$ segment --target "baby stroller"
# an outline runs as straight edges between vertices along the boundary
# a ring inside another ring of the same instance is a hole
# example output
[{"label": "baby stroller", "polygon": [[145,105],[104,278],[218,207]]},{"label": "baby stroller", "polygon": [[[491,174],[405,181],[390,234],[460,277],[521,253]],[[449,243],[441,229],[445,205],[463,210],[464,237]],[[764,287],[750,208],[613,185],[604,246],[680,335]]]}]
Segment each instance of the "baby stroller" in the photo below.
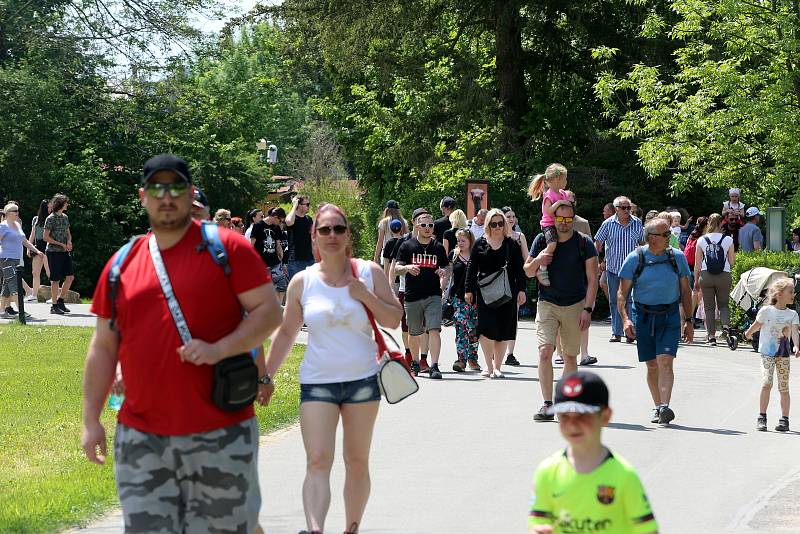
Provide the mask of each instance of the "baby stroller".
[{"label": "baby stroller", "polygon": [[[740,341],[744,340],[744,333],[755,321],[759,309],[766,298],[766,292],[770,285],[776,280],[790,277],[786,272],[771,269],[764,267],[756,267],[741,274],[739,281],[731,292],[731,297],[735,303],[745,311],[744,317],[738,325],[729,327],[727,334],[727,342],[730,350],[736,350]],[[758,351],[759,332],[753,334],[751,342],[754,351]]]}]

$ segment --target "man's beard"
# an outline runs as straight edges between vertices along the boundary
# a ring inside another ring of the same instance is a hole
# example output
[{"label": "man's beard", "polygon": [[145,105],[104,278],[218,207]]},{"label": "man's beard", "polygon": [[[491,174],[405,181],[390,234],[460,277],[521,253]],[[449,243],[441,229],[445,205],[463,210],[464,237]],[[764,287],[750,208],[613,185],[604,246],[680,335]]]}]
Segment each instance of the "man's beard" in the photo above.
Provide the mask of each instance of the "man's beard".
[{"label": "man's beard", "polygon": [[156,219],[150,218],[150,225],[153,230],[167,230],[165,231],[181,229],[189,225],[192,219],[191,212],[189,212],[182,217],[178,217],[172,220],[164,221],[160,221]]}]

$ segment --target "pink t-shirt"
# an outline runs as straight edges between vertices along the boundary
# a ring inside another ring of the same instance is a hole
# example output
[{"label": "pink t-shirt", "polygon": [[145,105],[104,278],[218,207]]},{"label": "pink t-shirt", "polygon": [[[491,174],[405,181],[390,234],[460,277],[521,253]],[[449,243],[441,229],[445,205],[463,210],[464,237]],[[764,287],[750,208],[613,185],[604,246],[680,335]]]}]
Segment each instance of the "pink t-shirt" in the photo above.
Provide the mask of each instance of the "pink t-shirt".
[{"label": "pink t-shirt", "polygon": [[569,200],[569,197],[564,190],[560,190],[557,192],[552,191],[549,189],[544,192],[542,203],[542,216],[540,224],[542,228],[555,225],[553,216],[547,214],[544,208],[544,200],[549,198],[551,206],[560,200]]}]

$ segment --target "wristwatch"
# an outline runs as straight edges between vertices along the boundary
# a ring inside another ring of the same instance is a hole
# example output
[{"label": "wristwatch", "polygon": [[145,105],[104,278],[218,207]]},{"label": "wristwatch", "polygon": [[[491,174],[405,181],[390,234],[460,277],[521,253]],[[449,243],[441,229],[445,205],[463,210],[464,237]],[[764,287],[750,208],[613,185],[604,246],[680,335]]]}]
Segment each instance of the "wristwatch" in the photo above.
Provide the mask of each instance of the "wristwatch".
[{"label": "wristwatch", "polygon": [[693,318],[689,317],[685,317],[684,320],[685,323],[693,323]]},{"label": "wristwatch", "polygon": [[269,374],[266,374],[258,379],[258,383],[264,385],[268,385],[272,382],[271,378]]},{"label": "wristwatch", "polygon": [[583,310],[590,314],[594,313],[593,312],[593,308],[591,307],[584,307]]}]

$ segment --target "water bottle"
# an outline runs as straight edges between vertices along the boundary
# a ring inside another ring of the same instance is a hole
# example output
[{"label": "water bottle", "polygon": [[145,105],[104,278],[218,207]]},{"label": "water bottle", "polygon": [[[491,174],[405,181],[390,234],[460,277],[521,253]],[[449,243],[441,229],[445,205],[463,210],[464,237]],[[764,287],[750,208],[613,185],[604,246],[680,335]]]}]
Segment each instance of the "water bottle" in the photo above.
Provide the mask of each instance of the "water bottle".
[{"label": "water bottle", "polygon": [[108,407],[115,411],[119,411],[123,403],[124,399],[124,395],[110,394],[108,401]]}]

